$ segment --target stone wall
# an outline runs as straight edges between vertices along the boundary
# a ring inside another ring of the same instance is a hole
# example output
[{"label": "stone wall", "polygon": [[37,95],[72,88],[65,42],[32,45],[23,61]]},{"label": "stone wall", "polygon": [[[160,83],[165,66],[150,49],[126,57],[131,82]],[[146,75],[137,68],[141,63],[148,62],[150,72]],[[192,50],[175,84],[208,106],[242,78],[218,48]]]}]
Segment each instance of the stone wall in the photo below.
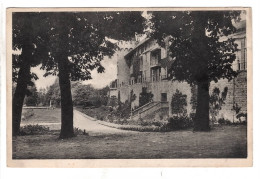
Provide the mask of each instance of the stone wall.
[{"label": "stone wall", "polygon": [[215,87],[219,88],[221,93],[226,86],[228,89],[227,97],[226,98],[225,103],[222,107],[217,118],[224,118],[234,122],[238,121],[235,116],[236,114],[234,110],[233,111],[233,106],[237,104],[241,108],[240,112],[247,113],[247,75],[246,71],[241,71],[236,78],[230,81],[226,79],[219,80],[217,83],[213,82],[211,83],[210,88],[210,94],[212,94],[212,92]]},{"label": "stone wall", "polygon": [[[187,95],[187,105],[186,109],[188,114],[196,112],[196,97],[197,89],[195,85],[191,87],[188,83],[175,81],[162,80],[162,81],[150,83],[137,83],[133,85],[126,85],[119,88],[120,94],[121,102],[126,102],[124,101],[129,100],[130,92],[132,89],[136,96],[136,100],[132,102],[132,108],[135,108],[139,106],[139,96],[142,90],[142,87],[147,87],[147,92],[151,92],[154,96],[152,101],[161,101],[161,93],[167,93],[167,99],[169,106],[169,115],[172,116],[171,109],[171,100],[173,95],[177,89],[183,94]],[[224,118],[234,122],[238,121],[235,116],[235,112],[232,107],[236,104],[242,108],[240,112],[247,113],[247,75],[246,71],[240,71],[237,77],[229,82],[227,79],[221,79],[216,83],[211,81],[210,88],[210,95],[215,87],[219,88],[220,92],[222,92],[226,86],[228,89],[227,96],[225,102],[222,106],[216,119]]]},{"label": "stone wall", "polygon": [[128,85],[119,88],[120,94],[120,98],[121,102],[125,102],[129,98],[130,94],[130,91],[133,90],[133,92],[136,96],[136,98],[132,103],[132,108],[135,108],[139,106],[139,96],[142,91],[142,87],[147,87],[147,92],[151,92],[153,95],[153,101],[161,101],[161,94],[166,92],[167,96],[167,101],[169,105],[169,115],[171,115],[171,101],[173,94],[176,93],[177,88],[182,94],[188,95],[187,96],[187,110],[188,114],[193,111],[192,110],[192,106],[190,101],[191,99],[191,89],[190,85],[185,82],[172,81],[164,80],[166,81],[162,81],[150,83],[137,83],[133,85]]},{"label": "stone wall", "polygon": [[169,115],[172,115],[171,110],[171,102],[173,94],[175,94],[177,89],[182,93],[182,94],[187,95],[187,107],[186,107],[188,115],[192,110],[192,107],[190,103],[191,97],[191,88],[189,84],[185,82],[171,81],[165,81],[167,80],[163,81],[151,83],[150,91],[153,93],[154,97],[153,101],[161,101],[161,93],[167,93],[167,100],[169,103]]}]

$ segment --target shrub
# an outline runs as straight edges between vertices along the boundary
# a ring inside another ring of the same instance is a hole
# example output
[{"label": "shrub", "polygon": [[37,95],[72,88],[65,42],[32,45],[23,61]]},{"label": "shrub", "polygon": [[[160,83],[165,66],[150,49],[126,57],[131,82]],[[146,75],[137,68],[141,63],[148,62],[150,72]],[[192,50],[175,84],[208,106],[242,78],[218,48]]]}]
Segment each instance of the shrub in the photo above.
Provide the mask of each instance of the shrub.
[{"label": "shrub", "polygon": [[179,116],[173,116],[175,117],[171,117],[168,119],[168,123],[167,125],[169,129],[173,130],[177,130],[186,129],[193,126],[193,121],[191,120],[186,116],[182,116],[178,117]]},{"label": "shrub", "polygon": [[34,135],[47,134],[45,133],[49,132],[49,127],[47,127],[40,125],[36,124],[38,125],[27,125],[20,128],[20,135]]},{"label": "shrub", "polygon": [[112,112],[113,115],[119,118],[126,119],[128,119],[130,117],[131,109],[131,104],[128,100],[126,101],[124,102],[126,103],[120,103],[120,104],[117,110],[113,111]]},{"label": "shrub", "polygon": [[225,104],[226,96],[227,98],[228,89],[226,86],[222,92],[221,93],[219,88],[215,87],[213,90],[212,95],[211,93],[209,101],[210,109],[209,111],[212,118],[212,121],[215,122],[220,110],[223,108],[221,107]]},{"label": "shrub", "polygon": [[247,125],[247,121],[243,121],[239,124],[246,125]]},{"label": "shrub", "polygon": [[220,118],[219,120],[218,118],[218,123],[222,125],[223,124],[225,124],[225,119],[224,118]]},{"label": "shrub", "polygon": [[81,130],[81,129],[75,127],[74,130],[74,134],[75,136],[80,135],[88,135],[88,132],[87,134],[85,130]]},{"label": "shrub", "polygon": [[186,109],[187,103],[187,95],[184,95],[178,90],[177,89],[175,95],[174,93],[172,97],[171,104],[172,114],[176,114],[177,116],[181,115],[185,115],[187,113]]},{"label": "shrub", "polygon": [[190,118],[193,122],[195,119],[196,113],[190,113]]},{"label": "shrub", "polygon": [[231,125],[233,123],[231,121],[227,120],[223,119],[225,118],[220,118],[219,120],[218,118],[218,123],[222,125]]},{"label": "shrub", "polygon": [[226,120],[225,123],[227,125],[231,125],[233,123],[229,120]]},{"label": "shrub", "polygon": [[99,120],[103,121],[105,118],[105,116],[101,114],[97,114],[96,116],[97,120]]},{"label": "shrub", "polygon": [[[236,117],[239,121],[240,123],[244,123],[245,124],[247,120],[247,113],[240,113],[236,115]],[[245,119],[245,121],[241,121],[241,117],[244,117]]]},{"label": "shrub", "polygon": [[155,125],[150,126],[146,126],[134,125],[127,125],[119,127],[118,126],[119,129],[126,130],[136,131],[143,132],[164,132],[168,131],[168,129],[166,125],[160,126],[161,127],[157,126],[153,126]]}]

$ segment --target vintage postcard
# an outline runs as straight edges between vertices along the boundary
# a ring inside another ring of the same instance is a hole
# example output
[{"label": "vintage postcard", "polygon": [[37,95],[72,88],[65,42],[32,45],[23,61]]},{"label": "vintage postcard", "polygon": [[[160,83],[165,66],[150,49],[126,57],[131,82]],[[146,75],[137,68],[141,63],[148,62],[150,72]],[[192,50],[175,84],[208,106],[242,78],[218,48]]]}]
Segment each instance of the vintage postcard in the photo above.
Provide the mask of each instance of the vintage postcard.
[{"label": "vintage postcard", "polygon": [[7,166],[12,167],[251,167],[253,158],[252,141],[253,120],[252,115],[252,21],[251,8],[239,8],[11,8],[7,9],[7,156]]}]

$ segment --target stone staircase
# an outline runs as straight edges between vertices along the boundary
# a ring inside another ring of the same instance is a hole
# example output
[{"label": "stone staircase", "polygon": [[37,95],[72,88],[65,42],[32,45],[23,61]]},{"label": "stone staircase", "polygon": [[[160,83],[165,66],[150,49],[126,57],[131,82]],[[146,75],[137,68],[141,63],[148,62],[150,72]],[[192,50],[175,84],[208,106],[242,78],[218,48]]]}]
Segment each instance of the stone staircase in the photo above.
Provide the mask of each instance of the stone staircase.
[{"label": "stone staircase", "polygon": [[150,115],[155,112],[163,108],[169,108],[169,106],[168,102],[163,102],[154,101],[150,102],[132,111],[131,119],[134,120],[138,120],[140,118],[144,118],[146,116]]}]

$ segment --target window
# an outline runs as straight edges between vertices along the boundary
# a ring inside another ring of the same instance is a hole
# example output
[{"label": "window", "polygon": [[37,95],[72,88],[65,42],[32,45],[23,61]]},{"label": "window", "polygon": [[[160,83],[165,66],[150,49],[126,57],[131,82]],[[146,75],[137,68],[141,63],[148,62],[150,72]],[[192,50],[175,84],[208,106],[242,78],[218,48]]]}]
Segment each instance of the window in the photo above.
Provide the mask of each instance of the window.
[{"label": "window", "polygon": [[238,65],[237,63],[238,67],[238,70],[241,70],[240,61],[240,60],[237,61]]},{"label": "window", "polygon": [[163,102],[167,102],[167,93],[161,93],[161,101]]},{"label": "window", "polygon": [[238,70],[238,71],[242,70],[246,70],[247,68],[247,51],[246,42],[246,38],[244,37],[245,38],[240,38],[236,40],[236,42],[238,45],[238,50],[239,51],[235,52],[236,56],[236,60],[233,64],[234,70]]},{"label": "window", "polygon": [[141,53],[145,52],[144,51],[144,46],[142,46],[141,49]]},{"label": "window", "polygon": [[158,49],[152,52],[151,53],[151,66],[155,66],[159,65],[159,62],[161,58],[161,49]]},{"label": "window", "polygon": [[141,56],[140,59],[140,71],[143,71],[143,56]]}]

